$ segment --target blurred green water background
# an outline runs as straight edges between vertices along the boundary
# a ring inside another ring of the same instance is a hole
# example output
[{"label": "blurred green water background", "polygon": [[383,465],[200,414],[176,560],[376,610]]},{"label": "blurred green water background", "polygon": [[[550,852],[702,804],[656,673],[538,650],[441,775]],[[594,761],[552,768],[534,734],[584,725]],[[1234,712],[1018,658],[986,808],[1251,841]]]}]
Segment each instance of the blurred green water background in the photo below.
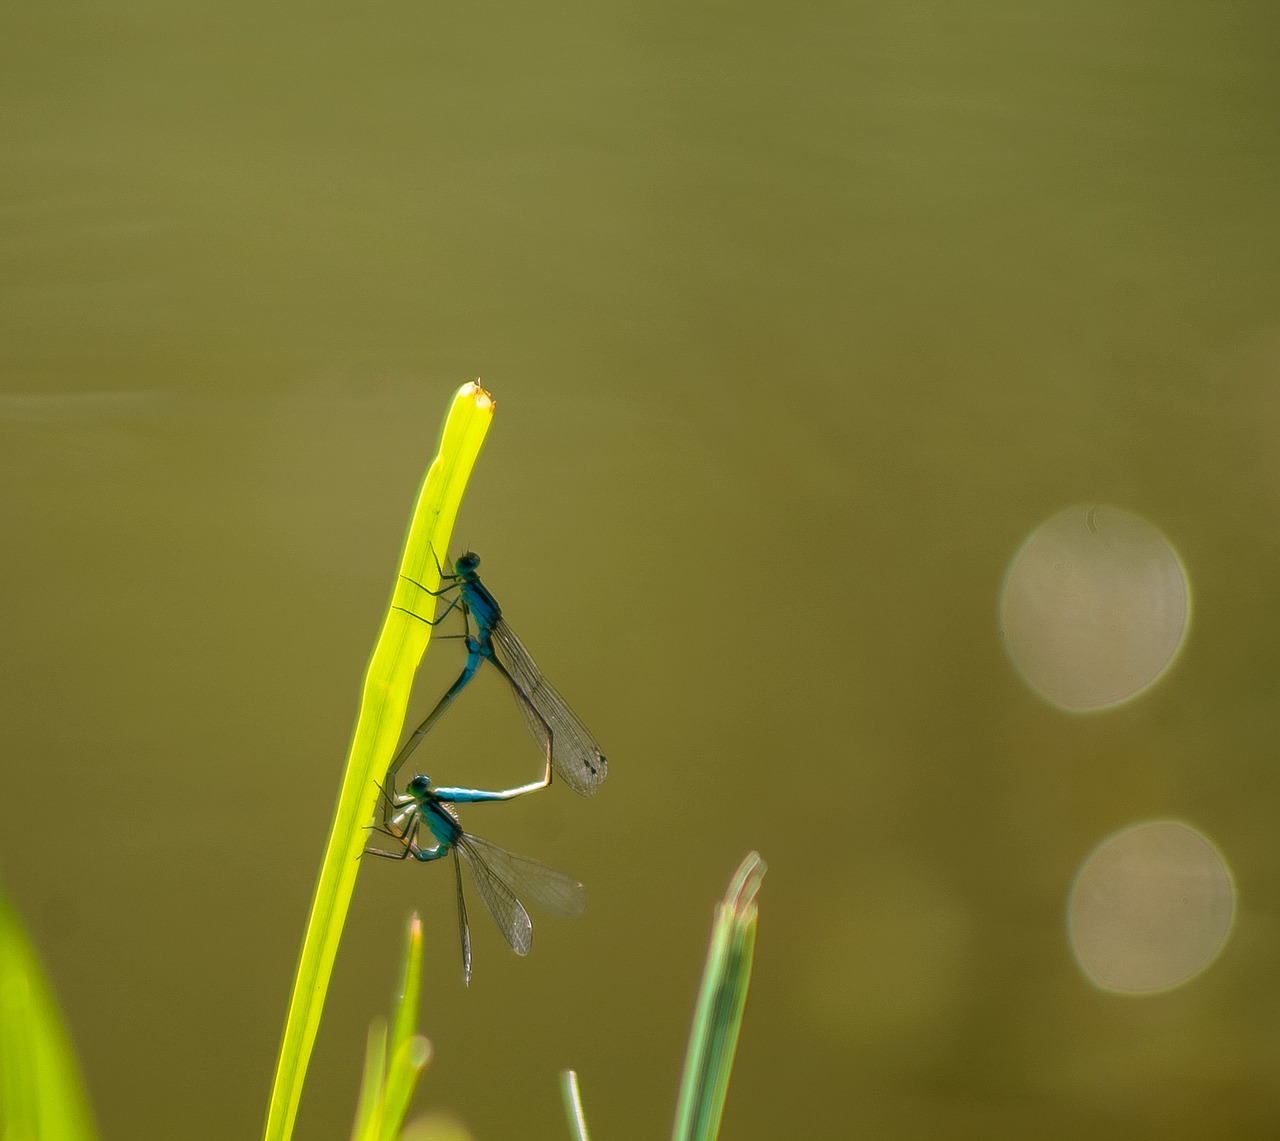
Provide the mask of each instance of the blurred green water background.
[{"label": "blurred green water background", "polygon": [[[517,961],[475,906],[476,980],[462,990],[448,873],[381,863],[364,869],[299,1120],[300,1138],[348,1135],[367,1020],[387,1005],[405,913],[422,908],[427,928],[424,1023],[437,1048],[417,1104],[455,1113],[480,1137],[564,1137],[554,1072],[577,1066],[593,1130],[617,1141],[664,1135],[714,899],[747,848],[768,860],[754,980],[724,1136],[1024,1137],[1271,1137],[1280,1107],[1280,774],[1280,604],[1280,223],[1277,218],[1280,17],[1265,3],[996,3],[412,5],[30,4],[0,14],[3,163],[0,400],[4,751],[0,873],[42,947],[107,1137],[252,1137],[260,1128],[298,942],[370,651],[414,493],[453,389],[480,375],[500,406],[458,527],[516,628],[610,754],[610,781],[590,803],[565,790],[465,814],[470,830],[582,876],[589,910],[573,923],[535,916],[535,953]],[[1158,526],[1183,558],[1196,616],[1179,661],[1150,693],[1112,712],[1068,716],[1028,691],[1004,655],[997,614],[1003,572],[1029,531],[1064,506],[1115,503]],[[1186,819],[1216,843],[1239,890],[1234,928],[1218,961],[1182,988],[1141,999],[1098,991],[1073,960],[1064,921],[1072,877],[1100,839],[1138,820]],[[498,678],[482,676],[415,760],[445,783],[498,786],[532,778],[538,758]],[[415,702],[423,713],[459,666],[456,646],[434,645]]]}]

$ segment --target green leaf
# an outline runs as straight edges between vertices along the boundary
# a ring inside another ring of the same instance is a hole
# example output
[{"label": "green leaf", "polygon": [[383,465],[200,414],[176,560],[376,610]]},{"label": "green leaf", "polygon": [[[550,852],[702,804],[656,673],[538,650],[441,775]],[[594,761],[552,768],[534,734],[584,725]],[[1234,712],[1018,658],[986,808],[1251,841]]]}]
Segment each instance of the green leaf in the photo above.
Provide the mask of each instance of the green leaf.
[{"label": "green leaf", "polygon": [[718,1134],[743,1015],[750,976],[757,919],[755,899],[767,867],[757,853],[751,851],[739,865],[722,900],[716,907],[711,939],[686,1056],[673,1131],[673,1141],[714,1141]]},{"label": "green leaf", "polygon": [[416,1033],[417,1019],[421,987],[422,923],[415,913],[410,919],[406,937],[405,960],[402,982],[393,1017],[393,1028],[390,1043],[390,1060],[383,1097],[381,1141],[394,1141],[398,1137],[420,1074],[431,1058],[431,1046],[426,1038]]},{"label": "green leaf", "polygon": [[375,1018],[371,1023],[367,1038],[365,1061],[351,1141],[378,1141],[382,1131],[383,1090],[385,1082],[387,1039],[387,1029],[385,1019]]},{"label": "green leaf", "polygon": [[372,1022],[368,1035],[365,1064],[351,1141],[396,1141],[419,1076],[432,1055],[428,1039],[414,1033],[420,985],[422,934],[421,922],[416,914],[411,917],[407,931],[404,976],[394,1015],[394,1026],[389,1043],[386,1020],[379,1017]]},{"label": "green leaf", "polygon": [[411,916],[406,937],[405,964],[399,995],[393,1015],[393,1029],[390,1044],[390,1054],[394,1057],[402,1047],[415,1033],[417,1022],[421,988],[422,936],[422,922],[416,913]]},{"label": "green leaf", "polygon": [[565,1070],[560,1073],[562,1100],[567,1120],[575,1141],[589,1141],[589,1139],[576,1070]]},{"label": "green leaf", "polygon": [[409,579],[435,590],[440,582],[437,560],[446,557],[456,516],[471,472],[491,421],[494,403],[479,384],[467,384],[456,393],[443,428],[439,451],[426,475],[409,529],[391,600],[366,673],[358,719],[304,939],[270,1099],[264,1141],[287,1141],[291,1136],[307,1069],[366,838],[366,829],[380,794],[378,788],[401,735],[413,677],[430,639],[431,627],[412,615],[421,613],[424,595]]},{"label": "green leaf", "polygon": [[403,1041],[392,1055],[383,1096],[381,1141],[394,1141],[399,1137],[420,1073],[431,1058],[431,1045],[423,1035],[413,1035]]},{"label": "green leaf", "polygon": [[35,952],[10,904],[0,895],[0,1094],[3,1098],[2,1124],[4,1141],[93,1141],[97,1136],[74,1054]]}]

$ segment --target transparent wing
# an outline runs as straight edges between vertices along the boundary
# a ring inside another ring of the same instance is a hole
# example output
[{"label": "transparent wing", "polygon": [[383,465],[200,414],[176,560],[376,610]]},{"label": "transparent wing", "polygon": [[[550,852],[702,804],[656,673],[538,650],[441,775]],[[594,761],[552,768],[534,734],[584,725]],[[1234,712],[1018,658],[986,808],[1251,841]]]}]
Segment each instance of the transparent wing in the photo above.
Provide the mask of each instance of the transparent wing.
[{"label": "transparent wing", "polygon": [[499,929],[517,954],[526,955],[531,947],[532,932],[529,916],[517,897],[517,893],[552,914],[570,917],[580,914],[586,904],[582,885],[571,877],[532,858],[517,855],[478,837],[465,832],[456,845],[468,862],[478,890]]},{"label": "transparent wing", "polygon": [[493,875],[512,892],[551,914],[566,917],[574,917],[582,913],[585,903],[584,886],[572,877],[535,859],[510,852],[489,841],[464,832],[464,839]]},{"label": "transparent wing", "polygon": [[459,927],[464,971],[464,985],[469,985],[472,968],[472,959],[468,920],[463,889],[461,870],[456,844],[453,850],[453,861],[455,873]]},{"label": "transparent wing", "polygon": [[607,760],[587,729],[552,685],[545,680],[523,645],[501,616],[492,626],[491,635],[497,662],[516,690],[516,701],[534,738],[545,751],[550,748],[552,765],[557,775],[577,793],[588,796],[594,793],[607,775]]},{"label": "transparent wing", "polygon": [[502,850],[465,833],[458,840],[456,847],[467,861],[477,888],[499,931],[518,955],[527,955],[531,949],[532,931],[529,916],[509,885],[502,878],[499,872],[489,865],[488,858],[493,852]]}]

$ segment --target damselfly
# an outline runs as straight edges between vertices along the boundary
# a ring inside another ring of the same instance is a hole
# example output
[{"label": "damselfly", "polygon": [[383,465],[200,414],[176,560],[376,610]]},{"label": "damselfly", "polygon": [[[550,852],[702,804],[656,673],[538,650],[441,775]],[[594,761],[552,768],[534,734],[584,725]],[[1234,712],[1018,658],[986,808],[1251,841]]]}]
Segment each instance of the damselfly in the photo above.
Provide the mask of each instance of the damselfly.
[{"label": "damselfly", "polygon": [[462,830],[453,804],[510,799],[509,793],[459,788],[433,788],[428,776],[418,774],[408,783],[405,794],[394,794],[384,788],[381,832],[392,837],[397,845],[394,850],[366,847],[368,853],[402,860],[410,857],[426,863],[453,854],[465,984],[470,982],[472,953],[459,856],[468,863],[475,886],[500,932],[518,956],[528,955],[532,942],[532,924],[518,895],[554,914],[570,917],[581,914],[585,902],[582,884],[565,874],[527,857],[520,856]]},{"label": "damselfly", "polygon": [[[586,796],[592,794],[607,775],[607,762],[595,740],[553,686],[545,680],[525,648],[504,619],[500,606],[478,577],[479,556],[467,551],[454,563],[454,573],[440,576],[445,584],[435,592],[413,580],[405,579],[435,598],[456,592],[439,619],[419,618],[434,626],[457,606],[463,610],[467,661],[460,675],[402,747],[388,770],[388,783],[445,710],[473,678],[482,661],[488,660],[508,682],[528,727],[546,755],[546,768],[543,779],[513,791],[532,791],[550,784],[553,769],[574,791]],[[471,633],[471,620],[475,620],[475,634]]]}]

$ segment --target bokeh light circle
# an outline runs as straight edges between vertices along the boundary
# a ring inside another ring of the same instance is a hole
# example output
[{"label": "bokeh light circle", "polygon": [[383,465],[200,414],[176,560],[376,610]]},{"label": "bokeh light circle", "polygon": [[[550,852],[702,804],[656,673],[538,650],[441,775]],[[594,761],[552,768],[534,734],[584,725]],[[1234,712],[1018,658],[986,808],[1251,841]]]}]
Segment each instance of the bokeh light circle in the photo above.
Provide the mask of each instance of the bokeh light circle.
[{"label": "bokeh light circle", "polygon": [[1141,517],[1116,507],[1078,505],[1053,515],[1034,530],[1015,555],[1006,574],[1000,601],[1001,628],[1009,658],[1023,680],[1047,701],[1067,711],[1084,712],[1105,709],[1134,698],[1155,683],[1171,665],[1186,636],[1190,615],[1190,588],[1182,563],[1166,536]]},{"label": "bokeh light circle", "polygon": [[1207,968],[1221,952],[1229,936],[1236,908],[1236,890],[1225,860],[1203,834],[1183,822],[1167,820],[1135,824],[1105,839],[1085,860],[1071,888],[1067,920],[1068,934],[1074,955],[1086,976],[1100,989],[1127,994],[1153,994],[1184,984]]}]

